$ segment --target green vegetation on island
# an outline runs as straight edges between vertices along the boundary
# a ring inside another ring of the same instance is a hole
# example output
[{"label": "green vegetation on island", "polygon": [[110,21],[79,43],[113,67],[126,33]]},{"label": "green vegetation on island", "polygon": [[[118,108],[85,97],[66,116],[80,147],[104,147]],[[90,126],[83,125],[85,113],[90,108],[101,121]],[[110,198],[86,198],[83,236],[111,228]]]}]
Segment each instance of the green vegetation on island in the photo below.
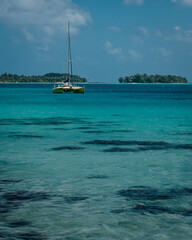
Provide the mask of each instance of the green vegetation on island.
[{"label": "green vegetation on island", "polygon": [[140,74],[135,74],[137,75],[121,77],[119,79],[120,84],[121,83],[187,83],[187,79],[183,77],[179,76],[169,75],[157,75],[159,74],[154,75]]},{"label": "green vegetation on island", "polygon": [[[36,75],[29,76],[13,74],[9,74],[5,73],[1,75],[0,76],[0,82],[5,83],[50,83],[63,82],[68,78],[68,74],[67,73],[63,74],[57,73],[48,73],[44,75],[40,76],[42,75],[34,76]],[[83,78],[77,75],[72,75],[71,80],[71,82],[78,83],[86,83],[88,79],[84,78]]]}]

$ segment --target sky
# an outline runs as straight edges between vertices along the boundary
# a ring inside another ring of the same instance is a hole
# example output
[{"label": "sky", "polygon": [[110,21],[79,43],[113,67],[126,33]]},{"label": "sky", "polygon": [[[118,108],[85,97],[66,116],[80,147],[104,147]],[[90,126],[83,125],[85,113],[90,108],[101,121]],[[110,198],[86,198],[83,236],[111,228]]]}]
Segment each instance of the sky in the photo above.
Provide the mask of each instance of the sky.
[{"label": "sky", "polygon": [[42,75],[50,72],[63,73],[67,73],[67,22],[70,21],[71,29],[71,45],[72,51],[73,73],[82,77],[86,77],[89,82],[107,82],[116,83],[120,77],[128,76],[136,74],[150,74],[174,75],[186,77],[188,82],[192,82],[192,0],[0,0],[0,74],[6,73],[30,75]]}]

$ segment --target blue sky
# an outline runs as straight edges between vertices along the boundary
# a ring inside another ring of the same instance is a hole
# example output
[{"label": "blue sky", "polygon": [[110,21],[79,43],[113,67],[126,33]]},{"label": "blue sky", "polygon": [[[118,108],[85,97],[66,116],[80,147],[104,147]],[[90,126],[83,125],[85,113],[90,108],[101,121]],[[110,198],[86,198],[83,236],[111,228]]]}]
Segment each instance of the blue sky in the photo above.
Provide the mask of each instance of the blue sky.
[{"label": "blue sky", "polygon": [[187,78],[189,82],[192,82],[192,0],[0,0],[0,74],[5,73],[3,72],[30,75],[39,75],[51,72],[67,73],[67,21],[69,20],[71,24],[71,37],[73,69],[74,73],[83,77],[87,77],[90,82],[118,82],[119,77],[138,73],[157,74],[170,74],[182,76]]}]

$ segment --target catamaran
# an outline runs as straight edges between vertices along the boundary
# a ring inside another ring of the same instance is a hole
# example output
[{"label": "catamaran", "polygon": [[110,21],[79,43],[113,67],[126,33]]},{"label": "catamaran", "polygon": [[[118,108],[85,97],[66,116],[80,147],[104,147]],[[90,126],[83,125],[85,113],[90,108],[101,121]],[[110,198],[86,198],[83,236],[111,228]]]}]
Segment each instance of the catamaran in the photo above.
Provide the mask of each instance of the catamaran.
[{"label": "catamaran", "polygon": [[84,87],[76,86],[72,84],[71,85],[72,73],[72,69],[71,52],[70,35],[70,22],[68,22],[68,77],[64,83],[59,84],[53,88],[53,93],[60,93],[67,92],[80,93],[84,93],[85,89]]}]

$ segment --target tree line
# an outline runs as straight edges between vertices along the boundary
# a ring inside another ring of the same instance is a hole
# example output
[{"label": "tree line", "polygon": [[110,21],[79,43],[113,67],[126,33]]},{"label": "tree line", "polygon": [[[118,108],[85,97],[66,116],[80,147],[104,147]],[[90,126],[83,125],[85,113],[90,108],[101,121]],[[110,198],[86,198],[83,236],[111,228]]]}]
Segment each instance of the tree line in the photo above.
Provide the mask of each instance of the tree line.
[{"label": "tree line", "polygon": [[187,79],[183,77],[179,76],[169,75],[157,75],[159,74],[154,75],[140,74],[136,74],[136,75],[121,77],[119,78],[119,82],[122,83],[187,83]]},{"label": "tree line", "polygon": [[[66,73],[62,74],[58,73],[49,73],[42,75],[33,75],[29,76],[23,75],[11,74],[3,73],[5,74],[0,75],[0,82],[5,83],[50,83],[63,82],[68,78],[68,74]],[[72,75],[71,77],[71,81],[77,83],[86,83],[88,79],[84,78],[83,78],[77,75]]]}]

